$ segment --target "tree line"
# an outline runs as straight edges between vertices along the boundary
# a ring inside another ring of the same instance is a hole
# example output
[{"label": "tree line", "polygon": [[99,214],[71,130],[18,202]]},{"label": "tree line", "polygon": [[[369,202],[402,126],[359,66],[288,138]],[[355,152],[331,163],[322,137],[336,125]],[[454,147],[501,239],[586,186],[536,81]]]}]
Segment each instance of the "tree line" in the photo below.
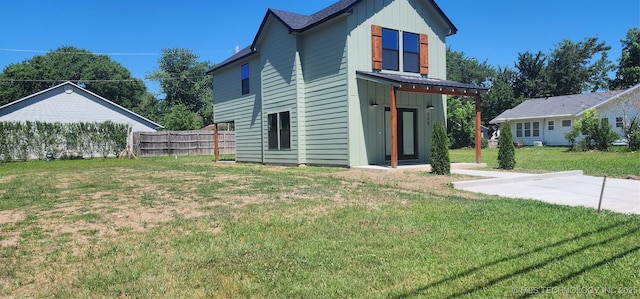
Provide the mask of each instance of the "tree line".
[{"label": "tree line", "polygon": [[106,55],[97,55],[85,50],[69,46],[63,46],[44,55],[39,55],[19,63],[9,64],[0,74],[0,106],[14,101],[62,83],[64,81],[70,81],[115,103],[148,118],[161,123],[168,130],[181,130],[198,129],[213,122],[212,84],[205,72],[214,66],[214,63],[198,61],[199,57],[190,50],[181,48],[163,49],[158,62],[158,69],[151,72],[146,78],[159,83],[163,98],[148,91],[142,79],[132,77],[130,71],[117,62],[113,61]]},{"label": "tree line", "polygon": [[[621,55],[617,65],[608,60],[608,51],[612,48],[595,37],[588,37],[581,41],[572,41],[565,39],[556,44],[548,53],[527,51],[519,53],[513,67],[507,66],[493,67],[486,62],[480,62],[476,59],[468,57],[462,52],[447,49],[447,72],[449,80],[474,84],[490,88],[489,92],[483,96],[481,104],[482,112],[482,122],[486,125],[494,118],[504,111],[513,107],[530,98],[576,94],[588,92],[626,89],[640,82],[640,28],[631,28],[621,41],[622,45]],[[447,110],[448,132],[453,148],[472,146],[475,142],[473,119],[474,111],[472,98],[449,97]]]},{"label": "tree line", "polygon": [[[190,50],[181,48],[163,49],[158,62],[158,68],[148,74],[147,79],[159,83],[163,97],[150,93],[141,79],[131,77],[130,71],[105,55],[96,55],[88,51],[69,46],[64,46],[43,55],[7,66],[0,74],[0,106],[61,83],[60,79],[71,81],[124,107],[162,124],[166,129],[175,130],[198,129],[213,122],[213,92],[210,78],[204,73],[215,65],[208,61],[199,61],[199,57]],[[640,83],[640,28],[631,28],[622,41],[622,54],[616,66],[607,58],[610,47],[596,37],[588,37],[581,41],[562,40],[546,54],[541,51],[519,53],[513,67],[503,66],[495,67],[467,56],[462,52],[447,48],[447,79],[491,88],[482,100],[482,122],[486,124],[500,113],[517,105],[526,99],[545,96],[556,96],[603,90],[623,89]],[[453,148],[474,146],[473,98],[449,97],[447,111],[447,132]]]}]

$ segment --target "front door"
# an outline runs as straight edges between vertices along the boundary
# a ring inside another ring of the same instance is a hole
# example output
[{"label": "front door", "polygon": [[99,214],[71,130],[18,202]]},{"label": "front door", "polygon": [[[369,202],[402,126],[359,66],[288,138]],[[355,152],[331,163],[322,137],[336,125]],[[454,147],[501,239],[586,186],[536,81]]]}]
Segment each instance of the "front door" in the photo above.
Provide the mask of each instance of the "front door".
[{"label": "front door", "polygon": [[[417,109],[397,108],[398,115],[397,126],[398,138],[397,142],[398,148],[398,159],[401,160],[417,159]],[[391,143],[390,108],[385,108],[385,125],[386,133],[385,140],[386,138],[385,155],[387,160],[390,160],[391,150]]]}]

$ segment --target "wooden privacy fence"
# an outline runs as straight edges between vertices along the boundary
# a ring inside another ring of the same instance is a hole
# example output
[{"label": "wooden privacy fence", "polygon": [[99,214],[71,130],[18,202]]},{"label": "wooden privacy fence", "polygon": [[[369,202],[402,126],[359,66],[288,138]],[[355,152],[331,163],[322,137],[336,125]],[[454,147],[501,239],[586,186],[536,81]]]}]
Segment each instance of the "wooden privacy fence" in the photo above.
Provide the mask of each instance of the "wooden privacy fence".
[{"label": "wooden privacy fence", "polygon": [[[214,132],[206,130],[195,130],[191,131],[171,131],[149,132],[134,132],[133,137],[134,152],[141,157],[166,156],[203,155],[213,155],[215,147],[214,140]],[[235,143],[235,131],[218,131],[219,138],[218,145],[220,154],[235,154],[236,150]]]}]

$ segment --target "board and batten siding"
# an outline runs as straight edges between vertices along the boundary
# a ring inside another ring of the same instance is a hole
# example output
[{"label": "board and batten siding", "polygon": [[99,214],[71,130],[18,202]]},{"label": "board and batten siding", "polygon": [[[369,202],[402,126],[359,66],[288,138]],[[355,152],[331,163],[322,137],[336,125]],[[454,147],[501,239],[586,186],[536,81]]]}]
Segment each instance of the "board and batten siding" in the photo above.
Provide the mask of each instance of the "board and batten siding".
[{"label": "board and batten siding", "polygon": [[[364,165],[384,162],[385,141],[384,143],[385,131],[379,127],[384,125],[384,103],[389,103],[390,93],[389,86],[378,84],[363,84],[356,79],[356,71],[372,71],[372,55],[371,24],[400,31],[428,35],[429,77],[446,79],[446,47],[445,40],[450,28],[428,1],[412,0],[372,0],[361,2],[353,8],[353,12],[348,18],[347,26],[348,32],[348,54],[349,110],[349,147],[350,165]],[[418,151],[420,160],[427,161],[430,144],[431,128],[434,120],[444,122],[446,118],[446,97],[439,95],[415,95],[398,92],[398,107],[418,109],[417,119],[419,127]],[[374,98],[380,106],[375,110],[369,106]],[[436,109],[429,112],[424,111],[428,104],[433,104]],[[403,73],[385,70],[382,72],[403,74]],[[402,65],[402,54],[400,56],[400,65]],[[409,73],[414,76],[419,74]]]},{"label": "board and batten siding", "polygon": [[[236,138],[236,160],[240,162],[262,162],[262,137],[261,132],[262,120],[261,111],[262,107],[260,85],[260,60],[258,55],[229,66],[218,72],[213,77],[214,103],[215,107],[214,112],[214,122],[235,122]],[[249,63],[249,94],[242,95],[241,70],[241,65]]]},{"label": "board and batten siding", "polygon": [[301,57],[303,76],[305,81],[304,116],[306,148],[306,164],[348,166],[348,134],[347,85],[346,23],[345,18],[339,18],[304,35],[302,44]]},{"label": "board and batten siding", "polygon": [[[298,142],[297,79],[297,43],[295,35],[291,35],[286,27],[279,22],[272,19],[267,24],[263,33],[264,37],[259,45],[261,54],[261,72],[263,108],[263,139],[264,163],[285,164],[300,164],[298,157]],[[272,150],[268,148],[268,114],[290,111],[290,149]]]},{"label": "board and batten siding", "polygon": [[110,121],[116,123],[126,124],[131,126],[133,131],[156,132],[156,127],[139,116],[121,107],[115,105],[95,96],[81,88],[70,84],[64,84],[45,92],[40,93],[9,106],[5,107],[0,114],[0,121],[14,121],[18,122],[35,121],[52,123],[56,122],[65,123],[88,122],[103,122]]}]

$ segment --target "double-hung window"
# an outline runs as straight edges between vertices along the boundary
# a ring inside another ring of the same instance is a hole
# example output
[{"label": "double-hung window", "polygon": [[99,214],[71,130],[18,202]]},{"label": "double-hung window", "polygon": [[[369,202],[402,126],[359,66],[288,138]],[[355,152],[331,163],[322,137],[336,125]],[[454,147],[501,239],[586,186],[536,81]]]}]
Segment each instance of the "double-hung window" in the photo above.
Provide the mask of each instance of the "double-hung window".
[{"label": "double-hung window", "polygon": [[555,122],[553,121],[548,121],[548,129],[549,131],[553,131],[555,127]]},{"label": "double-hung window", "polygon": [[382,69],[387,70],[399,71],[399,31],[385,28],[382,28]]},{"label": "double-hung window", "polygon": [[429,37],[425,34],[421,34],[401,31],[382,27],[376,25],[372,25],[372,69],[375,71],[387,70],[394,71],[401,71],[411,73],[419,73],[424,76],[428,75],[429,61],[428,63]]},{"label": "double-hung window", "polygon": [[290,126],[290,111],[268,114],[268,149],[273,150],[282,150],[291,148],[290,141],[291,137]]},{"label": "double-hung window", "polygon": [[242,91],[242,95],[248,94],[250,92],[249,87],[249,64],[243,64],[241,67],[241,81]]},{"label": "double-hung window", "polygon": [[623,121],[623,117],[616,117],[616,127],[618,128],[622,128],[624,125]]},{"label": "double-hung window", "polygon": [[403,32],[403,69],[405,72],[420,73],[420,52],[419,35],[414,33]]}]

